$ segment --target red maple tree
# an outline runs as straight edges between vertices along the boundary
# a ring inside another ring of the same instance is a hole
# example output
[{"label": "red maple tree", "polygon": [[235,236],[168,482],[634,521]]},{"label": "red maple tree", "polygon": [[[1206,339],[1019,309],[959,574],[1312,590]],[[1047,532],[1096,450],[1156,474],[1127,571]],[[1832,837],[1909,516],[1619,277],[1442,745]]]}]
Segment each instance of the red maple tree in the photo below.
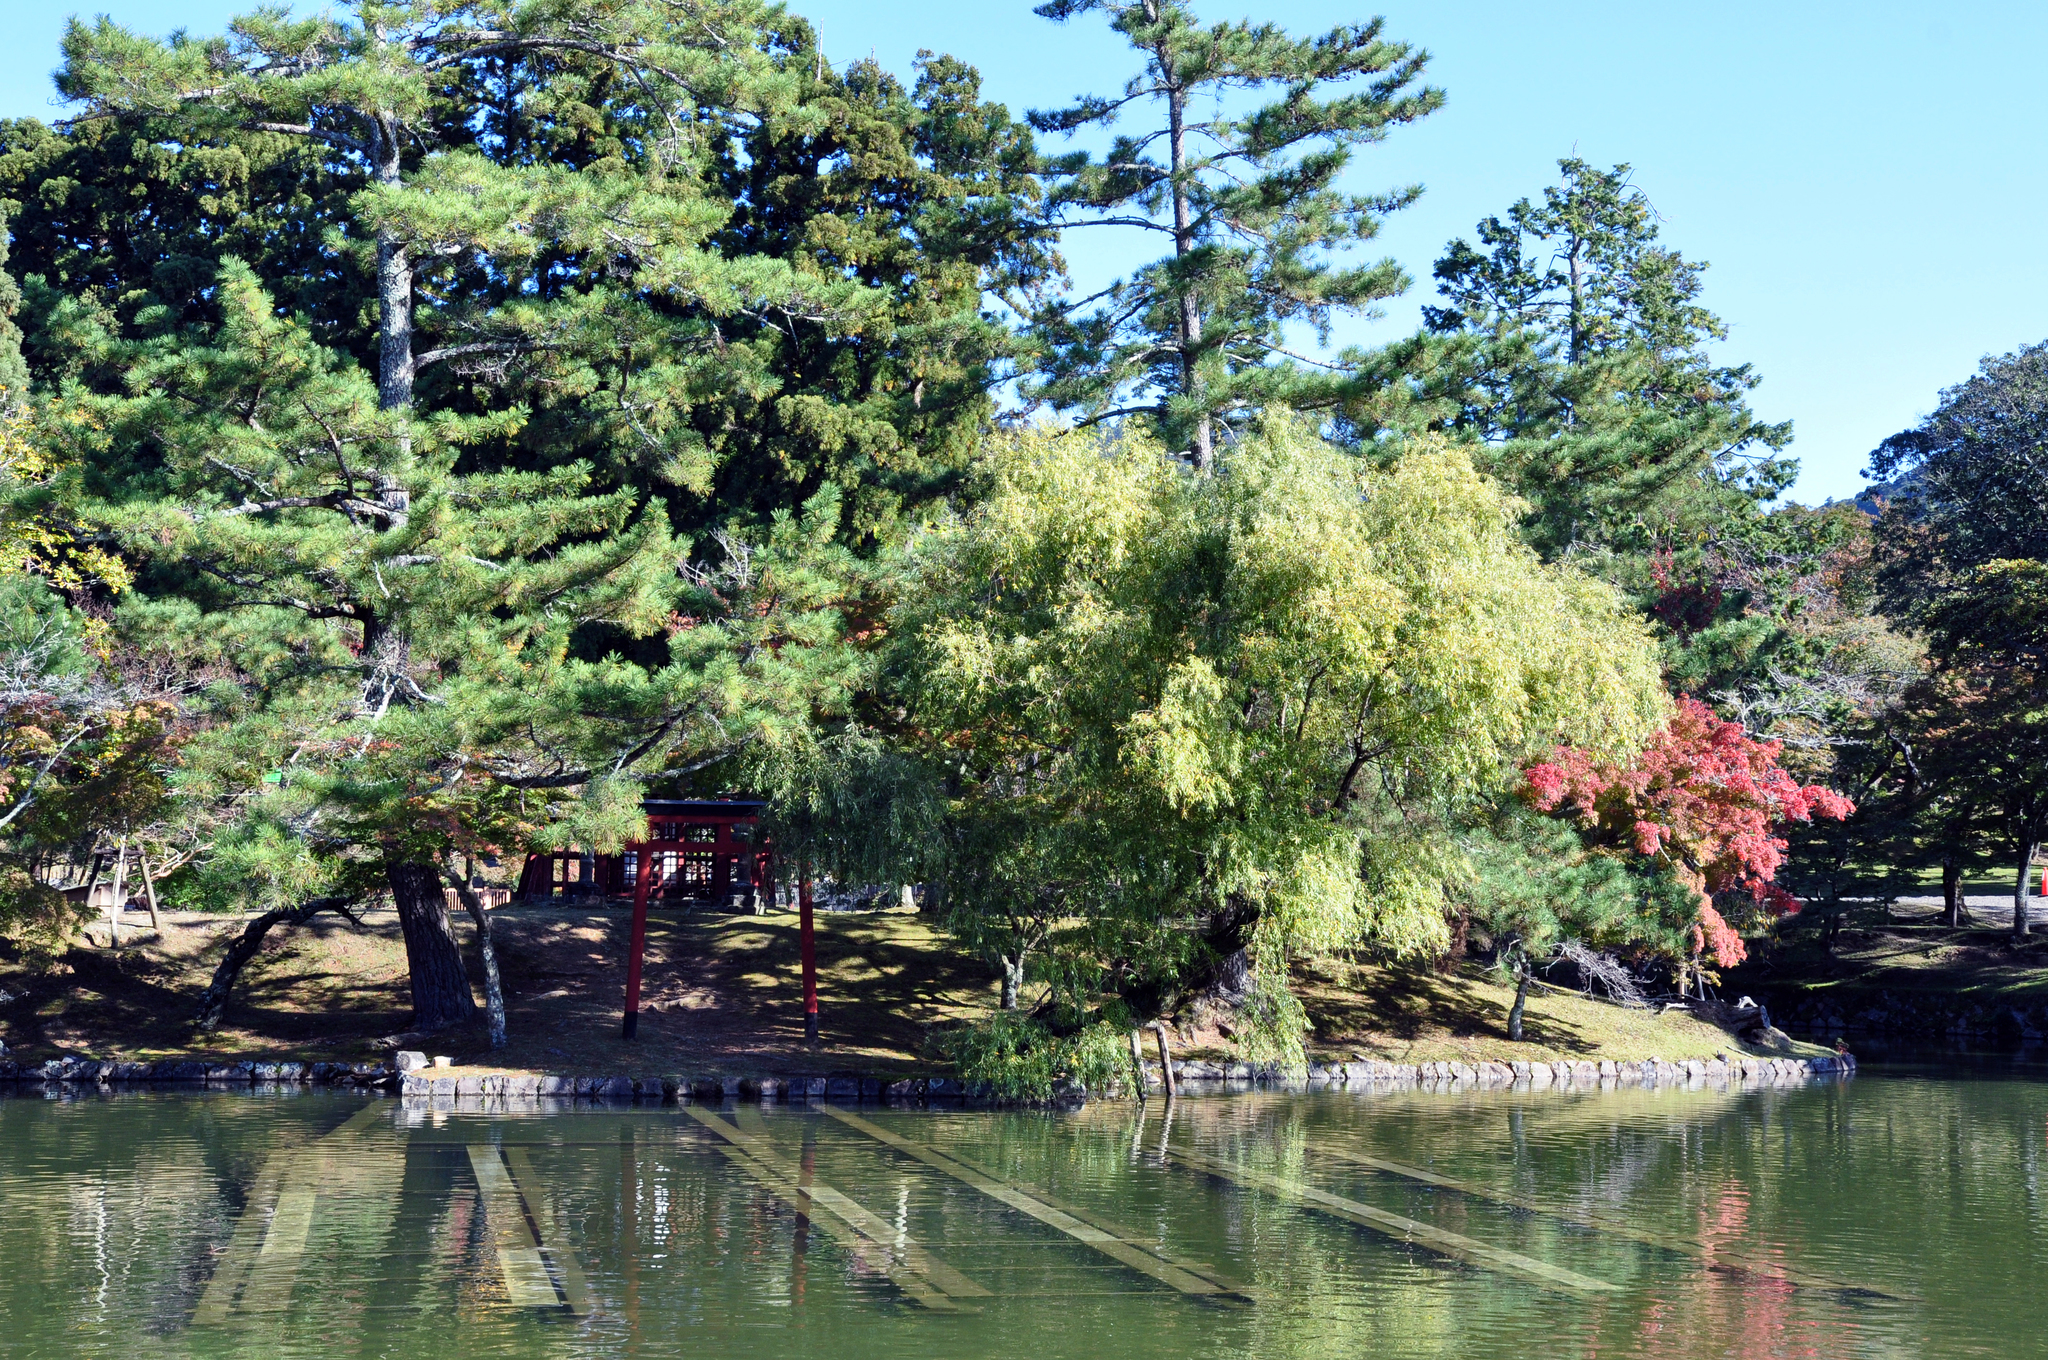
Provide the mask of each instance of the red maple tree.
[{"label": "red maple tree", "polygon": [[1578,749],[1558,746],[1552,759],[1526,769],[1523,795],[1540,812],[1572,814],[1589,840],[1614,852],[1640,856],[1670,871],[1699,895],[1699,915],[1692,927],[1695,954],[1705,949],[1721,967],[1739,963],[1747,954],[1740,935],[1714,907],[1716,894],[1746,891],[1762,915],[1775,916],[1797,912],[1799,902],[1774,881],[1788,844],[1773,831],[1784,822],[1847,818],[1855,809],[1851,800],[1820,785],[1802,785],[1778,764],[1781,744],[1750,738],[1739,724],[1723,721],[1704,703],[1682,696],[1670,721],[1630,764],[1598,761]]}]

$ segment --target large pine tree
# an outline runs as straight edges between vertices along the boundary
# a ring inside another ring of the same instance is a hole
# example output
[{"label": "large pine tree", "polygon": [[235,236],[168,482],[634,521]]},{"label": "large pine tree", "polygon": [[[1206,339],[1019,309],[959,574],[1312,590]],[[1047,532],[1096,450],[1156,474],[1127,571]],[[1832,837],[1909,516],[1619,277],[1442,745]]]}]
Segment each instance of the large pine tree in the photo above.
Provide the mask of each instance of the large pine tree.
[{"label": "large pine tree", "polygon": [[1352,193],[1343,182],[1354,150],[1439,107],[1442,93],[1419,83],[1428,55],[1383,37],[1380,19],[1305,39],[1250,20],[1204,27],[1182,0],[1050,0],[1034,12],[1060,22],[1099,10],[1138,57],[1139,69],[1116,96],[1084,96],[1065,108],[1030,115],[1044,132],[1113,131],[1110,148],[1098,157],[1079,150],[1047,162],[1054,218],[1069,228],[1131,230],[1163,243],[1167,253],[1098,295],[1042,308],[1037,329],[1046,354],[1036,394],[1091,421],[1138,415],[1203,471],[1214,463],[1219,424],[1242,424],[1269,407],[1332,408],[1381,381],[1379,366],[1355,351],[1333,362],[1293,353],[1290,328],[1328,342],[1332,321],[1402,292],[1408,279],[1394,261],[1348,263],[1341,252],[1374,236],[1384,215],[1415,199],[1419,186],[1376,195]]},{"label": "large pine tree", "polygon": [[1794,466],[1776,455],[1791,439],[1791,425],[1759,422],[1747,402],[1759,378],[1749,366],[1716,363],[1709,346],[1727,336],[1724,324],[1700,302],[1705,266],[1660,243],[1656,210],[1624,164],[1608,171],[1568,158],[1560,162],[1560,182],[1477,225],[1478,244],[1453,240],[1434,269],[1445,306],[1424,309],[1432,331],[1464,337],[1469,345],[1458,426],[1486,441],[1489,467],[1532,504],[1528,537],[1548,557],[1575,552],[1645,552],[1657,538],[1681,538],[1766,504],[1790,483]]},{"label": "large pine tree", "polygon": [[[77,456],[65,493],[137,562],[137,597],[118,616],[129,636],[215,682],[192,702],[206,731],[189,751],[183,789],[193,804],[235,809],[213,859],[258,898],[390,890],[402,913],[419,1026],[465,1020],[472,1008],[440,887],[448,853],[517,837],[602,844],[638,825],[637,780],[728,761],[844,707],[862,668],[843,623],[866,575],[855,555],[943,485],[948,448],[983,422],[1004,346],[981,313],[982,283],[1029,271],[1029,136],[975,95],[971,72],[935,59],[914,94],[870,72],[830,73],[807,30],[764,6],[597,0],[581,4],[357,4],[337,18],[245,17],[219,39],[152,42],[107,23],[71,28],[60,85],[78,114],[59,131],[11,124],[0,171],[27,211],[19,259],[50,434]],[[956,245],[961,261],[922,280],[902,271],[904,240]],[[90,162],[92,191],[58,183]],[[117,253],[89,248],[107,230],[123,233]]]}]

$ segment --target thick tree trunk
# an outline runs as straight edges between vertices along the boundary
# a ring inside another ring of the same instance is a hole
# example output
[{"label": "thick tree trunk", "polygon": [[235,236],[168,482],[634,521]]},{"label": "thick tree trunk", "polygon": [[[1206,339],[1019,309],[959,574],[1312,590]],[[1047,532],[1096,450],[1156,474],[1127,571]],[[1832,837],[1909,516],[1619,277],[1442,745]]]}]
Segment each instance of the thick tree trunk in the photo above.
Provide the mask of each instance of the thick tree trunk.
[{"label": "thick tree trunk", "polygon": [[230,946],[215,970],[195,1016],[195,1024],[202,1033],[214,1031],[223,1019],[232,988],[247,964],[256,955],[269,931],[279,923],[300,924],[322,911],[341,908],[341,899],[320,899],[297,907],[275,908],[251,920]]},{"label": "thick tree trunk", "polygon": [[1454,973],[1463,962],[1468,953],[1471,916],[1469,910],[1461,907],[1454,918],[1450,945],[1439,961],[1439,971],[1446,974]]},{"label": "thick tree trunk", "polygon": [[999,956],[1001,968],[1001,1009],[1005,1011],[1017,1011],[1024,978],[1025,951],[1019,949],[1013,954],[1003,954]]},{"label": "thick tree trunk", "polygon": [[450,881],[476,927],[485,983],[486,1010],[491,1048],[504,1048],[507,1042],[506,1015],[500,974],[489,917],[479,897],[466,881],[451,874]]},{"label": "thick tree trunk", "polygon": [[2012,933],[2015,939],[2024,938],[2028,932],[2028,880],[2038,841],[2032,832],[2023,836],[2015,882]]},{"label": "thick tree trunk", "polygon": [[1517,984],[1515,996],[1508,1017],[1508,1038],[1513,1042],[1522,1042],[1524,1030],[1523,1024],[1526,999],[1529,985],[1529,976],[1525,968],[1517,971]]},{"label": "thick tree trunk", "polygon": [[392,891],[406,945],[414,1010],[413,1028],[428,1033],[474,1020],[476,1010],[471,988],[449,916],[440,873],[432,863],[405,861],[389,865],[386,879]]}]

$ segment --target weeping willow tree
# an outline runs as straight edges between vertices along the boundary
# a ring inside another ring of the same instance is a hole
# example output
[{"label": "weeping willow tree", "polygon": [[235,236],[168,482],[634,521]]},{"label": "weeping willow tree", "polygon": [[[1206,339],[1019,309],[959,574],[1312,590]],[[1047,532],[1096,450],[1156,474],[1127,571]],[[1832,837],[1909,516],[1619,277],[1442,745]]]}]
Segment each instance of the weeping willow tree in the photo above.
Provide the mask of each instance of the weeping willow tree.
[{"label": "weeping willow tree", "polygon": [[1536,559],[1514,532],[1519,508],[1450,444],[1421,441],[1381,468],[1339,452],[1299,424],[1276,421],[1221,456],[1218,477],[1192,478],[1144,437],[1038,431],[998,444],[983,460],[978,508],[916,544],[920,571],[896,613],[904,708],[947,784],[945,896],[950,924],[1002,965],[1010,1005],[1027,961],[1071,1001],[1115,991],[1140,1010],[1219,973],[1237,993],[1255,1049],[1297,1058],[1304,1013],[1287,988],[1291,958],[1363,943],[1404,954],[1443,947],[1445,886],[1463,858],[1441,827],[1443,808],[1497,795],[1525,756],[1560,739],[1615,751],[1641,744],[1667,705],[1648,638],[1608,586]]}]

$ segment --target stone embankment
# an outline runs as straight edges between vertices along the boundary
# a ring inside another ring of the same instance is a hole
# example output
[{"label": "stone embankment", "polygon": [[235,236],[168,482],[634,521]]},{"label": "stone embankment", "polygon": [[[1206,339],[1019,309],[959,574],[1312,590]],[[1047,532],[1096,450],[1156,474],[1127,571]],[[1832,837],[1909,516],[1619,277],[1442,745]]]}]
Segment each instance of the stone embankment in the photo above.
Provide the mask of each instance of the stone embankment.
[{"label": "stone embankment", "polygon": [[152,1062],[123,1062],[71,1057],[35,1064],[0,1061],[0,1083],[55,1083],[71,1085],[176,1085],[249,1086],[253,1084],[361,1087],[387,1087],[397,1074],[385,1063],[215,1062],[183,1060]]},{"label": "stone embankment", "polygon": [[2033,997],[2022,1000],[1976,997],[1960,993],[1871,991],[1830,994],[1816,998],[1793,994],[1770,1000],[1771,1013],[1785,1029],[1805,1036],[1826,1039],[1859,1034],[1942,1044],[1972,1041],[2007,1043],[2048,1041],[2048,1002]]},{"label": "stone embankment", "polygon": [[[1241,1063],[1175,1062],[1176,1084],[1193,1090],[1244,1089],[1261,1086],[1314,1090],[1345,1089],[1375,1090],[1534,1087],[1652,1086],[1695,1083],[1784,1084],[1824,1074],[1854,1072],[1855,1060],[1847,1054],[1806,1059],[1753,1057],[1742,1055],[1670,1061],[1655,1057],[1636,1062],[1585,1059],[1550,1062],[1435,1062],[1416,1065],[1363,1061],[1309,1065],[1305,1076],[1288,1077]],[[1148,1091],[1161,1088],[1157,1063],[1145,1064]]]},{"label": "stone embankment", "polygon": [[[656,1100],[904,1103],[972,1099],[975,1094],[954,1077],[892,1078],[858,1076],[648,1077],[455,1072],[425,1065],[424,1056],[406,1052],[394,1063],[118,1062],[69,1057],[32,1065],[0,1061],[0,1082],[95,1086],[174,1084],[251,1088],[308,1085],[397,1089],[405,1096],[462,1098]],[[1175,1086],[1192,1095],[1256,1090],[1386,1092],[1404,1090],[1546,1089],[1601,1090],[1626,1086],[1789,1085],[1817,1076],[1855,1071],[1854,1059],[1845,1055],[1809,1059],[1733,1057],[1676,1061],[1441,1062],[1412,1065],[1363,1061],[1314,1065],[1291,1074],[1246,1063],[1174,1062]],[[1144,1071],[1149,1092],[1162,1090],[1159,1066],[1148,1062]]]}]

